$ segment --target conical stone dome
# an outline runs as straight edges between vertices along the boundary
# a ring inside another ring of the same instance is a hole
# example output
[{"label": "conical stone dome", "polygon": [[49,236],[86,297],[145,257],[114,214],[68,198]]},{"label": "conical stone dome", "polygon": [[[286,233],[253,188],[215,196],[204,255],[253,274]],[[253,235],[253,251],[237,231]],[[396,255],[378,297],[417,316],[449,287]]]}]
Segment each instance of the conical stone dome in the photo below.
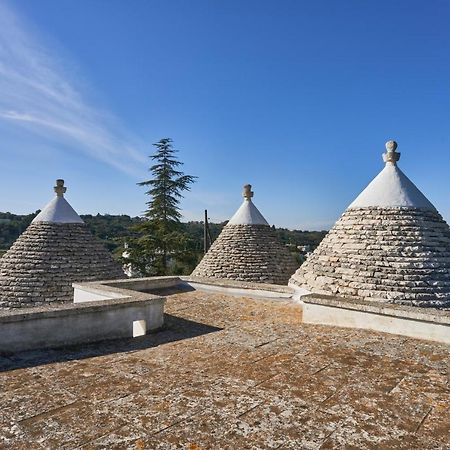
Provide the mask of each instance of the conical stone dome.
[{"label": "conical stone dome", "polygon": [[0,260],[0,307],[17,307],[36,306],[54,302],[73,301],[72,283],[79,281],[92,281],[104,279],[116,279],[125,277],[123,271],[103,246],[89,231],[86,225],[65,199],[63,195],[66,190],[63,180],[58,180],[54,189],[57,195],[40,213]]},{"label": "conical stone dome", "polygon": [[296,268],[296,263],[294,258],[278,239],[274,231],[250,199],[254,196],[250,185],[245,185],[244,190],[244,202],[221,232],[219,236],[193,272],[191,276],[224,279],[231,279],[240,281],[276,284],[286,284]]},{"label": "conical stone dome", "polygon": [[390,302],[420,306],[441,307],[450,307],[450,229],[436,209],[397,166],[401,154],[396,152],[397,144],[390,140],[386,145],[387,152],[383,156],[386,166],[348,208],[326,236],[318,247],[292,277],[289,284],[310,292],[344,296],[368,300]]}]

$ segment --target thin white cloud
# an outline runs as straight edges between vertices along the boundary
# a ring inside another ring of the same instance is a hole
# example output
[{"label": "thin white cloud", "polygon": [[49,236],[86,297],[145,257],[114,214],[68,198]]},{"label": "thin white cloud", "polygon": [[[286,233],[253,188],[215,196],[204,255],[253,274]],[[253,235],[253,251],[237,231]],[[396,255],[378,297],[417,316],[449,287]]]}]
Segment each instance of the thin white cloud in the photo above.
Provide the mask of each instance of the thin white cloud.
[{"label": "thin white cloud", "polygon": [[139,151],[141,143],[127,132],[114,117],[90,104],[85,93],[79,87],[82,83],[75,80],[73,74],[69,75],[64,67],[72,67],[72,62],[63,59],[55,50],[51,51],[42,44],[42,38],[31,33],[19,16],[0,0],[0,121],[5,121],[14,126],[22,126],[49,142],[77,151],[81,151],[90,156],[129,174],[138,174],[142,165],[147,159],[143,152]]}]

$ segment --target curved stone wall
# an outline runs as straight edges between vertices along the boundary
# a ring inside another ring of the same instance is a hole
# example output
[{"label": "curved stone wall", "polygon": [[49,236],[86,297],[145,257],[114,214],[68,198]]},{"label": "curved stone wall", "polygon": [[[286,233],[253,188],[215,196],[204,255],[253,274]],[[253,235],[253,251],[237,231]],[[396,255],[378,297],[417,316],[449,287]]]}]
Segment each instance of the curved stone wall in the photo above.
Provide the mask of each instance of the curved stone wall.
[{"label": "curved stone wall", "polygon": [[386,301],[419,306],[450,307],[450,231],[448,225],[436,211],[428,209],[405,207],[367,207],[347,209],[314,252],[292,277],[290,283],[316,293],[333,294],[370,300]]},{"label": "curved stone wall", "polygon": [[124,278],[125,274],[106,249],[89,231],[85,223],[59,223],[37,222],[32,223],[0,260],[0,307],[22,307],[42,305],[51,302],[73,301],[73,295],[72,282],[81,281],[91,281]]},{"label": "curved stone wall", "polygon": [[241,281],[277,284],[287,284],[289,278],[294,272],[297,266],[294,258],[285,247],[279,241],[274,231],[267,225],[238,225],[228,224],[223,230],[192,274],[192,276],[211,278],[231,279]]}]

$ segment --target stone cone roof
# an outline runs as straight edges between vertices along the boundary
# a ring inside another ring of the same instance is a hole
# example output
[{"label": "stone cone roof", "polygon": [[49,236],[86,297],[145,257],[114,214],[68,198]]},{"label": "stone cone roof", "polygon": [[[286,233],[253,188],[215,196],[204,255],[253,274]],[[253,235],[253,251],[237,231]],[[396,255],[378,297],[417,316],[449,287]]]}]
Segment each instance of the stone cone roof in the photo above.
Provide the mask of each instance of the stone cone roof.
[{"label": "stone cone roof", "polygon": [[244,190],[244,202],[224,228],[219,236],[193,272],[192,276],[206,278],[229,279],[250,282],[255,282],[275,284],[286,284],[296,268],[296,263],[294,258],[287,249],[278,239],[275,233],[251,200],[253,193],[250,185],[245,185]]},{"label": "stone cone roof", "polygon": [[104,279],[116,279],[125,277],[121,267],[117,264],[104,246],[92,235],[83,221],[62,196],[66,189],[63,185],[63,180],[57,180],[57,197],[48,204],[0,260],[0,307],[15,307],[38,306],[52,302],[73,301],[73,290],[71,283],[79,281],[92,281]]},{"label": "stone cone roof", "polygon": [[346,210],[317,248],[291,278],[289,284],[310,292],[351,297],[367,300],[398,303],[417,306],[450,307],[450,229],[436,209],[396,165],[401,155],[396,152],[397,144],[390,140],[386,145],[387,151],[383,156],[387,166],[379,174]]}]

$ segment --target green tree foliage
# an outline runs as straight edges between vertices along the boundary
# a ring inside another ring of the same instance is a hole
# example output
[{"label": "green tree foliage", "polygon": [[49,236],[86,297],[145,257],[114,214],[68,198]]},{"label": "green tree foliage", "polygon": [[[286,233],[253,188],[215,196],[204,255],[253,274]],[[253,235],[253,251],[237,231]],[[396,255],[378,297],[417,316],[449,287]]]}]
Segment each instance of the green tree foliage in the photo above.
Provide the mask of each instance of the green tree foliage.
[{"label": "green tree foliage", "polygon": [[130,229],[133,225],[140,223],[143,219],[136,217],[133,218],[127,215],[111,215],[107,214],[103,215],[99,214],[93,215],[81,215],[82,220],[86,223],[90,230],[97,238],[101,240],[105,247],[117,257],[121,255],[123,246],[123,241],[133,236]]},{"label": "green tree foliage", "polygon": [[26,215],[16,215],[9,212],[4,213],[0,213],[0,257],[2,252],[7,250],[17,238],[29,225],[34,218],[40,211],[39,210],[34,213]]},{"label": "green tree foliage", "polygon": [[[82,215],[81,217],[86,223],[90,230],[113,254],[115,258],[124,261],[121,257],[123,250],[123,241],[130,242],[136,239],[143,238],[141,232],[134,230],[147,219],[139,217],[132,217],[125,215],[98,215]],[[171,273],[178,274],[190,274],[203,256],[203,222],[197,221],[192,221],[185,223],[179,223],[180,230],[187,236],[186,250],[181,259],[172,260]],[[17,215],[9,213],[0,213],[0,256],[6,251],[27,227],[39,211],[26,215]],[[315,249],[325,235],[327,231],[312,231],[290,230],[281,228],[275,229],[278,237],[291,251],[297,258],[300,264],[304,259],[298,250],[298,246],[309,245],[311,251]],[[227,223],[223,222],[218,224],[208,223],[214,241]],[[148,263],[143,254],[141,263],[144,267]]]},{"label": "green tree foliage", "polygon": [[173,149],[171,138],[165,138],[154,144],[156,151],[150,158],[155,162],[149,169],[152,175],[152,179],[138,183],[139,186],[144,186],[149,189],[144,193],[151,198],[147,203],[148,208],[144,215],[146,219],[132,228],[139,235],[129,241],[129,255],[128,262],[143,275],[157,275],[178,274],[183,272],[186,265],[191,266],[195,261],[194,242],[184,230],[180,222],[181,215],[179,204],[184,192],[190,190],[190,186],[197,177],[185,174],[178,169],[184,164],[176,158],[177,150]]}]

